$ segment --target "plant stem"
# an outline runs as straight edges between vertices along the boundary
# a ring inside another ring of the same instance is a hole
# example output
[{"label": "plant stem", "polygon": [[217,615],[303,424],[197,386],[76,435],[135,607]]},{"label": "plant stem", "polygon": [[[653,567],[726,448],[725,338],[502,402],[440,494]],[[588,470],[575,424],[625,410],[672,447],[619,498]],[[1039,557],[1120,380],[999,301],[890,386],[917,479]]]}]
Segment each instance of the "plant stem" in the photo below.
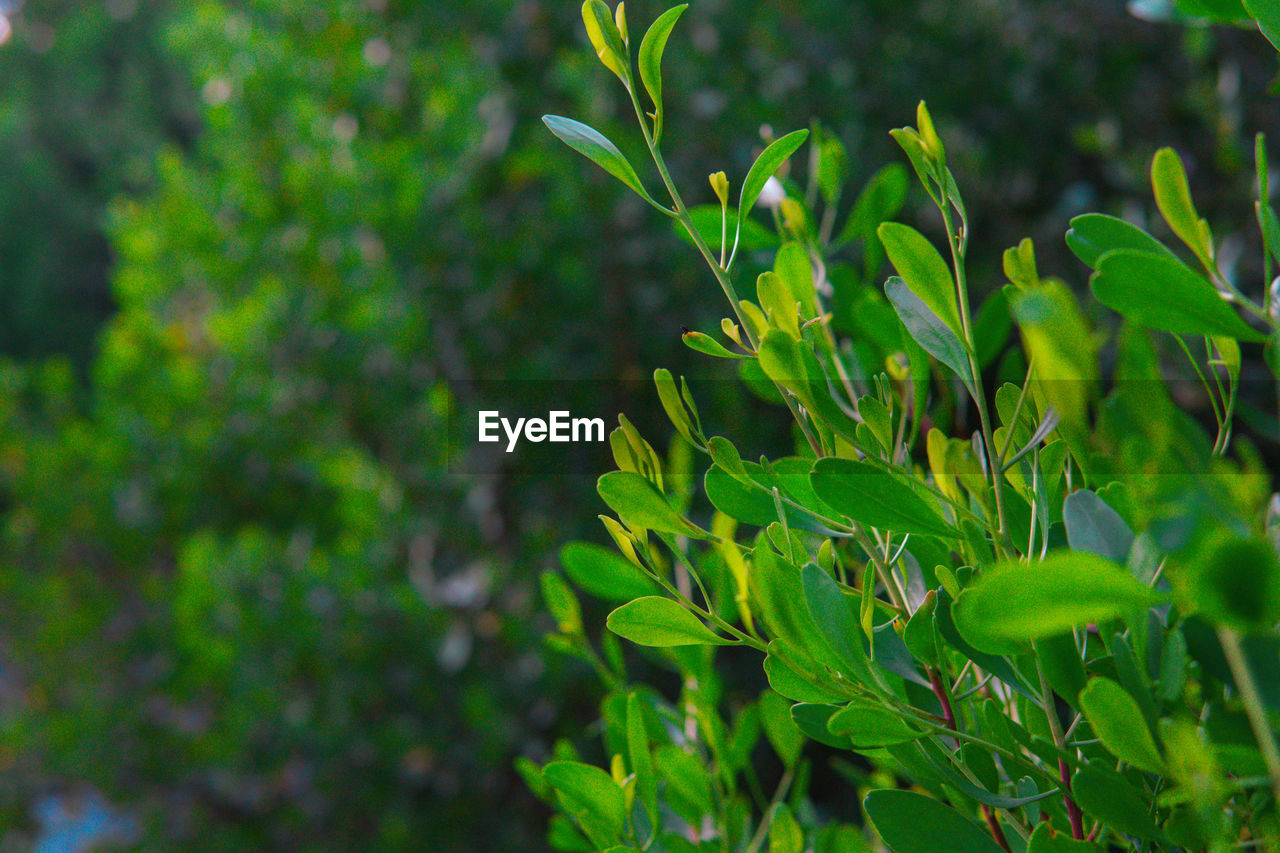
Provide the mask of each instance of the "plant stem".
[{"label": "plant stem", "polygon": [[1246,713],[1261,750],[1271,778],[1272,790],[1277,802],[1280,802],[1280,751],[1259,692],[1255,678],[1238,636],[1232,628],[1220,627],[1218,633],[1224,652],[1245,706]]},{"label": "plant stem", "polygon": [[1014,549],[1007,530],[1003,493],[1003,475],[994,443],[993,432],[979,365],[976,360],[970,315],[967,282],[964,261],[964,251],[954,230],[949,204],[944,190],[944,202],[939,205],[947,235],[953,263],[958,306],[966,353],[974,383],[973,391],[991,476],[997,513],[997,527],[993,532],[997,549],[1009,555]]},{"label": "plant stem", "polygon": [[[1064,802],[1070,823],[1074,840],[1081,840],[1085,837],[1082,812],[1071,795],[1069,767],[1064,759],[1059,758],[1058,762],[1059,780],[1062,787]],[[1037,652],[1036,664],[1045,712],[1055,746],[1060,750],[1066,750],[1065,740],[1057,714],[1052,691],[1048,683]]]}]

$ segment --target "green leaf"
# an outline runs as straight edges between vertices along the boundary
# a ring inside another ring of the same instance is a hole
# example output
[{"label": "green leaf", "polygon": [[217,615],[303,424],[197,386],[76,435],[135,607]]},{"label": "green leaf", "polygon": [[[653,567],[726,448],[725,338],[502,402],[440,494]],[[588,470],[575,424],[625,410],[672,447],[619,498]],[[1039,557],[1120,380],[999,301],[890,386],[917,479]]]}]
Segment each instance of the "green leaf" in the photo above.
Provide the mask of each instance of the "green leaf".
[{"label": "green leaf", "polygon": [[566,574],[578,587],[599,598],[611,601],[629,601],[642,596],[653,594],[659,590],[656,585],[641,573],[639,569],[614,551],[589,542],[571,542],[560,550],[560,560]]},{"label": "green leaf", "polygon": [[646,190],[630,163],[614,144],[593,128],[571,119],[545,114],[543,121],[551,131],[569,147],[582,154],[628,186],[647,202],[659,210],[669,215],[675,214],[653,199]]},{"label": "green leaf", "polygon": [[[739,521],[759,527],[766,527],[770,524],[779,521],[776,504],[771,489],[762,483],[766,478],[759,465],[752,463],[740,463],[744,474],[748,477],[745,482],[716,464],[709,468],[704,478],[704,486],[709,500],[716,509]],[[817,516],[784,502],[783,512],[789,526],[829,536],[835,532]]]},{"label": "green leaf", "polygon": [[886,530],[956,539],[957,534],[923,498],[892,475],[870,463],[830,457],[818,460],[809,479],[818,497],[837,511],[858,522]]},{"label": "green leaf", "polygon": [[1130,249],[1148,252],[1176,259],[1174,253],[1153,237],[1141,229],[1121,219],[1104,214],[1090,213],[1070,219],[1070,228],[1066,235],[1066,242],[1071,251],[1084,263],[1092,269],[1096,269],[1099,259],[1108,252],[1117,249]]},{"label": "green leaf", "polygon": [[702,816],[713,813],[714,806],[711,781],[708,770],[696,757],[673,744],[666,744],[656,749],[654,755],[655,766],[661,776],[667,780],[667,798],[678,813],[692,825],[700,825]]},{"label": "green leaf", "polygon": [[1073,632],[1065,632],[1041,638],[1034,643],[1034,650],[1046,679],[1052,689],[1056,692],[1072,707],[1078,707],[1077,697],[1086,684],[1086,674],[1083,662],[1075,644]]},{"label": "green leaf", "polygon": [[930,241],[912,227],[893,222],[883,222],[876,231],[891,263],[913,293],[958,336],[961,328],[955,292],[955,283],[948,265]]},{"label": "green leaf", "polygon": [[1280,562],[1272,545],[1261,539],[1239,539],[1224,533],[1215,537],[1215,541],[1178,573],[1175,584],[1181,602],[1187,611],[1201,613],[1211,621],[1243,630],[1270,629],[1280,618]]},{"label": "green leaf", "polygon": [[583,627],[579,602],[565,581],[555,571],[545,571],[539,576],[544,600],[552,616],[557,620],[559,632],[569,635],[579,634]]},{"label": "green leaf", "polygon": [[804,847],[804,834],[788,807],[784,803],[780,803],[774,808],[772,821],[769,828],[769,853],[803,853]]},{"label": "green leaf", "polygon": [[831,716],[828,722],[828,730],[834,736],[848,739],[855,750],[865,750],[914,741],[926,733],[907,724],[898,712],[882,706],[865,702],[856,702],[848,705]]},{"label": "green leaf", "polygon": [[1067,496],[1063,502],[1063,520],[1068,544],[1072,550],[1090,552],[1119,563],[1126,563],[1135,535],[1120,515],[1093,492],[1086,489],[1080,489]]},{"label": "green leaf", "polygon": [[876,689],[880,682],[873,674],[863,644],[863,636],[853,601],[840,588],[836,581],[816,564],[810,563],[801,568],[801,576],[804,593],[810,614],[837,661],[841,671],[867,688]]},{"label": "green leaf", "polygon": [[1163,773],[1164,764],[1138,704],[1118,683],[1099,676],[1091,680],[1080,694],[1080,706],[1095,733],[1109,751],[1122,760],[1140,769],[1155,773]]},{"label": "green leaf", "polygon": [[1172,148],[1159,149],[1154,157],[1151,169],[1152,182],[1156,203],[1168,225],[1208,269],[1212,264],[1213,248],[1212,239],[1207,222],[1199,217],[1193,203],[1186,174],[1182,162]]},{"label": "green leaf", "polygon": [[1049,554],[1044,561],[1029,563],[1006,561],[987,568],[960,596],[953,606],[953,619],[963,638],[980,650],[1011,654],[1019,650],[1024,642],[1062,633],[1078,625],[1104,621],[1146,609],[1157,601],[1157,597],[1126,570],[1112,562],[1092,554],[1060,551]]},{"label": "green leaf", "polygon": [[853,442],[856,436],[856,424],[836,403],[822,366],[808,344],[779,329],[770,329],[760,341],[758,352],[758,364],[770,379],[794,393],[810,414],[820,419],[835,432]]},{"label": "green leaf", "polygon": [[1136,323],[1159,330],[1182,334],[1223,335],[1241,340],[1259,342],[1265,340],[1265,335],[1251,328],[1224,300],[1212,283],[1177,260],[1168,257],[1135,250],[1116,250],[1103,255],[1090,282],[1091,290],[1099,301]]},{"label": "green leaf", "polygon": [[786,767],[793,766],[799,758],[804,742],[804,736],[792,718],[790,703],[776,692],[766,691],[761,695],[759,703],[760,717],[766,736]]},{"label": "green leaf", "polygon": [[734,642],[721,637],[709,629],[695,616],[675,601],[658,596],[647,596],[635,600],[616,609],[607,618],[607,627],[616,634],[639,645],[657,647],[692,645],[728,645]]},{"label": "green leaf", "polygon": [[608,773],[597,767],[573,761],[555,761],[546,765],[543,770],[544,779],[555,789],[565,807],[576,816],[585,813],[599,819],[615,834],[621,831],[625,821],[626,807],[624,794]]},{"label": "green leaf", "polygon": [[[839,235],[833,242],[833,248],[839,248],[858,238],[879,243],[875,232],[881,223],[897,215],[905,202],[909,183],[909,177],[904,167],[894,162],[883,167],[874,174],[861,191],[847,220]],[[874,273],[868,269],[867,274]]]},{"label": "green leaf", "polygon": [[697,444],[692,435],[693,425],[682,401],[673,377],[668,370],[659,367],[654,374],[654,381],[661,405],[680,435],[691,444]]},{"label": "green leaf", "polygon": [[1276,49],[1280,51],[1280,7],[1270,0],[1244,0],[1243,4],[1248,12],[1257,22],[1260,30]]},{"label": "green leaf", "polygon": [[645,718],[643,700],[637,691],[631,691],[627,698],[627,742],[632,772],[636,777],[638,795],[652,823],[656,823],[658,816],[657,786],[652,754],[650,750]]},{"label": "green leaf", "polygon": [[971,389],[974,384],[965,347],[953,329],[945,323],[898,277],[890,277],[885,283],[885,294],[910,335],[923,349],[948,367]]},{"label": "green leaf", "polygon": [[654,105],[654,142],[656,145],[662,135],[663,125],[663,109],[661,71],[661,62],[667,41],[676,23],[687,8],[687,4],[682,4],[666,11],[652,23],[642,40],[638,54],[638,68],[642,82]]},{"label": "green leaf", "polygon": [[615,471],[604,475],[597,481],[597,491],[608,506],[615,511],[624,522],[633,527],[686,536],[698,539],[711,539],[711,535],[684,519],[655,488],[650,481],[637,473],[626,471]]},{"label": "green leaf", "polygon": [[1071,787],[1074,799],[1085,812],[1117,832],[1147,840],[1158,840],[1162,837],[1151,813],[1151,805],[1144,796],[1112,768],[1100,768],[1092,764],[1083,766],[1073,775]]},{"label": "green leaf", "polygon": [[804,142],[810,131],[801,129],[793,132],[775,141],[765,149],[752,165],[743,184],[738,209],[739,220],[744,219],[754,206],[766,182]]},{"label": "green leaf", "polygon": [[880,836],[893,853],[994,853],[1002,852],[985,830],[950,807],[935,799],[909,791],[894,789],[883,789],[870,792],[864,800],[864,809]]},{"label": "green leaf", "polygon": [[828,728],[828,720],[842,708],[838,705],[799,702],[791,707],[791,716],[799,730],[808,738],[836,749],[851,749],[849,739],[832,735]]}]

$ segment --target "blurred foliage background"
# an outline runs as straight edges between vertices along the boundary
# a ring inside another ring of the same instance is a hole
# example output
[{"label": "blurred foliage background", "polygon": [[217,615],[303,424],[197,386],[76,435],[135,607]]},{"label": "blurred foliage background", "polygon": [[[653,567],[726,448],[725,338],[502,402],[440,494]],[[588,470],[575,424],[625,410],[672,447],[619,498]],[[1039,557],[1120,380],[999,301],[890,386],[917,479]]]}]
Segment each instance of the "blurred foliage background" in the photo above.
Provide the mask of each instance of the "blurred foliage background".
[{"label": "blurred foliage background", "polygon": [[[617,183],[561,147],[537,120],[547,112],[581,117],[638,155],[620,93],[587,49],[576,3],[545,0],[195,0],[40,0],[9,11],[11,31],[0,58],[0,648],[0,851],[79,842],[158,849],[541,850],[545,816],[510,769],[514,755],[545,756],[554,737],[578,734],[596,717],[592,674],[540,645],[546,627],[533,581],[568,538],[599,535],[592,477],[449,474],[448,452],[470,436],[447,416],[474,379],[572,379],[558,403],[623,410],[655,441],[671,432],[637,381],[659,366],[707,376],[715,371],[679,344],[679,329],[717,326],[720,296],[692,253]],[[695,1],[667,50],[669,163],[693,200],[710,201],[705,174],[721,168],[740,181],[768,125],[783,131],[821,122],[849,146],[855,183],[895,156],[886,130],[909,122],[918,98],[929,100],[972,213],[978,294],[998,285],[998,253],[1025,235],[1037,239],[1043,270],[1081,285],[1086,274],[1061,244],[1068,217],[1092,209],[1147,221],[1146,167],[1154,149],[1172,142],[1188,162],[1198,203],[1217,233],[1247,232],[1251,133],[1277,127],[1274,54],[1256,34],[1160,23],[1160,2],[1143,2],[1140,19],[1115,0]],[[547,406],[540,383],[505,382],[498,404]],[[724,382],[710,415],[731,422],[751,404]],[[633,0],[627,16],[640,28],[665,6]],[[905,216],[938,234],[914,197]]]}]

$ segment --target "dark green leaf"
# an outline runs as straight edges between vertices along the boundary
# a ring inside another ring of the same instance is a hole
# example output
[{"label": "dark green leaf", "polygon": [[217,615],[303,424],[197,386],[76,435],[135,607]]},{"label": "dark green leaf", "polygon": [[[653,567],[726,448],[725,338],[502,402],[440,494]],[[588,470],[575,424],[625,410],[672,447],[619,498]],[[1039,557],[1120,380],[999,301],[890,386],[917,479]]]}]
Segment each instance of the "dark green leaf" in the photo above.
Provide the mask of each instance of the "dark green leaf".
[{"label": "dark green leaf", "polygon": [[832,715],[828,722],[828,730],[834,736],[848,739],[856,750],[864,750],[913,741],[923,736],[924,732],[907,724],[898,712],[879,705],[856,701]]},{"label": "dark green leaf", "polygon": [[1093,818],[1100,820],[1110,828],[1120,833],[1148,840],[1158,840],[1161,836],[1153,818],[1149,801],[1112,768],[1102,768],[1092,765],[1081,766],[1072,779],[1072,793],[1080,807]]},{"label": "dark green leaf", "polygon": [[1118,218],[1104,214],[1090,213],[1072,218],[1066,237],[1066,243],[1073,253],[1090,268],[1096,269],[1099,259],[1109,251],[1117,249],[1130,249],[1148,252],[1176,259],[1174,253],[1153,237],[1138,227]]},{"label": "dark green leaf", "polygon": [[1097,845],[1091,842],[1073,839],[1067,834],[1061,832],[1055,833],[1050,822],[1044,821],[1037,825],[1027,844],[1026,853],[1097,853],[1100,849]]},{"label": "dark green leaf", "polygon": [[1063,503],[1063,520],[1068,543],[1072,550],[1090,552],[1122,564],[1127,561],[1134,538],[1133,533],[1124,519],[1092,491],[1081,488],[1067,496]]},{"label": "dark green leaf", "polygon": [[951,538],[956,537],[956,533],[925,500],[912,489],[887,472],[869,463],[837,458],[824,458],[816,463],[810,480],[818,497],[837,511],[858,522],[886,530]]},{"label": "dark green leaf", "polygon": [[1276,49],[1280,51],[1280,6],[1270,0],[1243,0],[1243,4],[1249,13],[1257,22],[1260,30]]},{"label": "dark green leaf", "polygon": [[894,789],[882,789],[870,792],[864,800],[864,809],[887,846],[895,853],[996,853],[1002,852],[984,829],[966,818],[954,809],[932,798],[909,791]]}]

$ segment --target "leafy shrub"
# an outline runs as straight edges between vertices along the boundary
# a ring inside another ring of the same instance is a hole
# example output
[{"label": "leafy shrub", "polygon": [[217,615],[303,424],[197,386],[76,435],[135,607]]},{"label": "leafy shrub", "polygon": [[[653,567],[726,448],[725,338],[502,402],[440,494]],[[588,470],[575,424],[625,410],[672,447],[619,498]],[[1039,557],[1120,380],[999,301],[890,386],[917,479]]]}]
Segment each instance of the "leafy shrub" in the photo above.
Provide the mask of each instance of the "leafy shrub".
[{"label": "leafy shrub", "polygon": [[[899,171],[879,172],[840,228],[834,220],[848,157],[834,136],[801,130],[778,138],[761,153],[732,200],[723,172],[709,176],[718,206],[689,209],[663,161],[662,48],[685,6],[662,14],[638,43],[629,39],[624,9],[586,0],[582,16],[598,59],[623,83],[670,203],[659,201],[617,147],[587,125],[549,115],[548,128],[676,222],[709,265],[732,308],[716,335],[686,333],[692,349],[737,363],[747,385],[791,411],[798,436],[794,453],[753,463],[725,437],[705,435],[693,396],[664,369],[654,374],[659,397],[680,438],[710,460],[701,484],[709,517],[685,465],[668,465],[626,420],[610,438],[618,470],[600,477],[597,492],[617,517],[602,518],[621,555],[579,542],[561,552],[565,574],[590,594],[615,603],[597,653],[574,591],[558,572],[543,575],[544,598],[559,626],[551,645],[593,664],[609,691],[602,705],[603,769],[563,741],[549,764],[518,763],[531,789],[556,810],[548,838],[562,850],[871,850],[869,828],[896,853],[1272,847],[1279,843],[1280,759],[1274,718],[1280,707],[1280,569],[1276,497],[1256,442],[1273,436],[1277,342],[1273,261],[1280,264],[1280,223],[1271,207],[1265,137],[1256,138],[1257,216],[1264,248],[1262,285],[1242,284],[1223,272],[1213,231],[1196,210],[1181,159],[1168,147],[1155,154],[1150,173],[1153,198],[1178,247],[1118,218],[1092,213],[1073,218],[1065,242],[1092,271],[1091,296],[1121,317],[1113,335],[1092,328],[1070,287],[1040,273],[1029,239],[1003,254],[1006,284],[982,306],[972,304],[967,273],[970,218],[927,108],[893,135],[944,224],[945,254],[914,228],[891,222],[904,190]],[[650,661],[679,675],[678,698],[628,678],[625,659],[614,634],[647,649]],[[733,275],[747,246],[778,246],[750,301],[740,297]],[[834,754],[851,796],[815,789],[806,740]],[[1169,354],[1186,361],[1213,420],[1202,424],[1183,410],[1188,384],[1163,378]],[[746,698],[731,675],[744,654],[762,658],[768,689]],[[809,188],[773,176],[808,141]],[[1268,6],[1246,4],[1228,16],[1280,36]],[[861,264],[834,261],[832,254],[853,240],[862,244]],[[747,219],[761,201],[773,212],[774,233]],[[1242,411],[1255,412],[1255,436],[1236,426]],[[882,251],[897,273],[877,286]],[[1001,352],[1013,326],[1022,346]],[[755,748],[763,736],[777,761]],[[861,815],[843,804],[861,796]]]}]

